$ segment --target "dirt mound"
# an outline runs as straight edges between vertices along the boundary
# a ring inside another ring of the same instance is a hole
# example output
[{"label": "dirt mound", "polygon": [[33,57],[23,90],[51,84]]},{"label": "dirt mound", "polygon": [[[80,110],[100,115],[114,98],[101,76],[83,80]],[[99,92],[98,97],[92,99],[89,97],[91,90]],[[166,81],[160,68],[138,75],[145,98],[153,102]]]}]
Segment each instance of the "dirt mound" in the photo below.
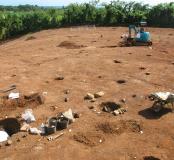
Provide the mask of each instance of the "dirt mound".
[{"label": "dirt mound", "polygon": [[121,120],[118,122],[109,122],[99,123],[96,127],[97,130],[101,130],[103,132],[107,134],[117,134],[119,135],[125,132],[140,132],[142,129],[142,124],[134,120],[130,120],[126,121],[125,120]]},{"label": "dirt mound", "polygon": [[68,49],[79,49],[84,47],[88,47],[84,45],[80,45],[73,43],[75,42],[66,41],[64,41],[60,43],[58,47],[60,47]]},{"label": "dirt mound", "polygon": [[6,109],[9,110],[13,110],[17,108],[18,107],[22,108],[25,107],[30,106],[30,108],[33,108],[44,103],[44,98],[41,94],[37,93],[35,93],[31,95],[22,95],[17,99],[9,99],[8,96],[4,96],[1,98],[2,102],[0,106],[1,106],[1,109],[6,110]]},{"label": "dirt mound", "polygon": [[96,146],[103,142],[105,140],[101,134],[94,132],[83,132],[85,133],[80,132],[78,133],[77,134],[73,136],[74,140],[86,145],[92,147]]}]

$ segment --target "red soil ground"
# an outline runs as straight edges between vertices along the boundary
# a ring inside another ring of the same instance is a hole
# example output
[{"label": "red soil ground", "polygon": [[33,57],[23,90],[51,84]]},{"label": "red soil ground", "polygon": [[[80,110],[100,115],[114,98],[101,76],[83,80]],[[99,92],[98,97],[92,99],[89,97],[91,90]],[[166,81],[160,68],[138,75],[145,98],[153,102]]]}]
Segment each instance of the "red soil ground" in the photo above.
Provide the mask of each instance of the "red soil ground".
[{"label": "red soil ground", "polygon": [[[30,125],[37,126],[46,121],[48,117],[54,116],[60,112],[65,111],[69,108],[81,114],[81,117],[71,124],[68,129],[64,130],[64,135],[55,141],[50,142],[44,137],[28,134],[26,138],[22,138],[22,132],[12,136],[12,146],[2,146],[0,149],[0,159],[9,160],[27,160],[34,159],[50,160],[54,159],[65,160],[79,159],[96,160],[143,160],[143,156],[153,156],[163,160],[174,160],[174,114],[170,112],[158,115],[154,115],[149,109],[153,103],[145,98],[150,92],[165,91],[174,91],[174,29],[148,28],[152,35],[153,43],[152,49],[146,46],[140,47],[117,47],[120,37],[123,33],[127,32],[127,28],[88,28],[83,27],[79,28],[72,28],[48,30],[26,35],[22,37],[0,45],[0,89],[4,89],[14,84],[17,85],[17,89],[23,94],[29,94],[33,92],[47,92],[45,104],[32,109],[37,121]],[[117,102],[125,97],[126,103],[122,105],[129,111],[124,114],[117,116],[100,111],[100,104],[107,101]],[[7,117],[15,117],[24,111],[26,108],[15,108],[13,109],[1,109],[1,119]],[[104,91],[105,95],[93,103],[83,100],[87,92],[94,93],[99,91]],[[64,76],[64,80],[59,81],[54,79],[58,75]],[[144,134],[141,135],[136,127],[139,123]],[[121,79],[126,80],[126,83],[122,84],[116,82]],[[90,110],[89,106],[94,106],[97,112]],[[67,95],[63,92],[68,89],[71,92]],[[65,97],[69,98],[69,102],[64,102]],[[114,63],[114,59],[119,61],[122,63]],[[133,99],[132,95],[137,95]],[[150,72],[150,75],[145,74]],[[30,106],[25,107],[30,109]],[[119,128],[118,132],[115,130]]]}]

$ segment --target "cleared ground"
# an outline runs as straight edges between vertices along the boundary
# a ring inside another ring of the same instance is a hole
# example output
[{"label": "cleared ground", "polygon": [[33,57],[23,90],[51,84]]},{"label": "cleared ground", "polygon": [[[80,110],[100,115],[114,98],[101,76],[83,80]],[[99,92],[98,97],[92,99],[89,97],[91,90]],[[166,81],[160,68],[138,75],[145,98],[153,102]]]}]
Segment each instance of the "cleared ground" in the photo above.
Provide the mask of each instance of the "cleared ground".
[{"label": "cleared ground", "polygon": [[[13,139],[13,144],[8,147],[4,147],[0,148],[0,159],[19,159],[33,159],[45,159],[49,160],[53,159],[66,160],[78,159],[99,160],[133,160],[131,159],[143,160],[143,156],[153,156],[163,160],[174,160],[174,114],[170,112],[159,115],[153,115],[149,109],[153,103],[147,100],[145,96],[152,92],[161,91],[174,91],[174,29],[147,28],[152,33],[153,44],[152,48],[146,47],[117,47],[120,37],[123,33],[127,32],[127,28],[91,28],[80,27],[80,28],[72,28],[49,30],[27,35],[15,40],[0,45],[0,88],[3,89],[15,84],[20,92],[26,94],[33,92],[47,92],[45,104],[33,109],[34,114],[37,120],[32,126],[37,126],[46,121],[48,117],[53,116],[60,112],[65,111],[69,108],[81,114],[81,117],[71,124],[62,137],[55,141],[50,142],[45,138],[39,136],[29,135],[25,138],[21,138],[20,133],[16,136],[20,141]],[[100,109],[99,104],[108,101],[118,102],[125,97],[126,103],[122,105],[129,110],[123,115],[115,116],[105,113],[97,114]],[[87,92],[94,93],[101,90],[105,92],[104,96],[93,103],[83,100]],[[24,108],[19,108],[12,110],[1,110],[1,120],[7,115],[9,117],[14,117],[24,111]],[[126,128],[127,124],[121,122],[131,120],[135,120],[141,123],[143,135],[130,127]],[[119,124],[122,129],[120,133],[114,132],[115,124]],[[63,75],[65,80],[59,81],[54,80],[57,75]],[[126,84],[118,84],[117,80],[126,80]],[[98,112],[91,111],[88,106],[94,106]],[[64,91],[68,89],[71,91],[67,96]],[[69,102],[64,102],[65,97],[69,98]],[[122,62],[120,63],[114,63],[113,59]],[[102,129],[108,124],[110,128]],[[54,111],[52,106],[56,106]],[[67,131],[72,128],[72,132]],[[131,96],[136,95],[136,97]]]}]

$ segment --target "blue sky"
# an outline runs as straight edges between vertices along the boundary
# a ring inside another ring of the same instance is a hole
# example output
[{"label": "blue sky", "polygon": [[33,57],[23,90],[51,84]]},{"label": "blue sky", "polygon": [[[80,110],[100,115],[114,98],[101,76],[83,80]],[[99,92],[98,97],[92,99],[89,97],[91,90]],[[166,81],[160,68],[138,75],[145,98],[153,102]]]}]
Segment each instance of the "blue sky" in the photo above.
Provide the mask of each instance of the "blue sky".
[{"label": "blue sky", "polygon": [[[18,5],[22,4],[20,5],[29,4],[33,5],[48,6],[58,6],[67,5],[71,3],[77,2],[79,3],[86,2],[90,2],[87,0],[88,1],[82,0],[0,0],[0,5]],[[135,0],[133,1],[144,2],[146,4],[155,5],[159,3],[172,2],[174,2],[174,0]],[[108,2],[108,0],[101,0],[101,2]],[[127,1],[131,1],[129,0],[124,0]]]}]

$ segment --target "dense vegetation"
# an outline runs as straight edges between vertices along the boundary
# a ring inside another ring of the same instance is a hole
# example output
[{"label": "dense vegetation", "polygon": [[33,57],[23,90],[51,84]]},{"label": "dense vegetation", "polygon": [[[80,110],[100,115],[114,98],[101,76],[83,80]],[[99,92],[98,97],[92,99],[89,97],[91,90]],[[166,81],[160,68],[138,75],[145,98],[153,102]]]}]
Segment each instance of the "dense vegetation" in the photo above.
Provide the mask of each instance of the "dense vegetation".
[{"label": "dense vegetation", "polygon": [[90,3],[76,4],[71,4],[64,8],[47,8],[35,6],[28,5],[12,7],[13,6],[0,6],[0,40],[10,37],[30,32],[37,31],[43,29],[55,28],[60,26],[81,25],[88,25],[93,24],[101,26],[105,26],[126,25],[139,22],[142,20],[146,20],[150,26],[174,27],[174,3],[166,3],[151,7],[151,6],[140,3],[119,1],[114,1],[109,4],[103,4],[98,7],[98,1],[94,1]]}]

